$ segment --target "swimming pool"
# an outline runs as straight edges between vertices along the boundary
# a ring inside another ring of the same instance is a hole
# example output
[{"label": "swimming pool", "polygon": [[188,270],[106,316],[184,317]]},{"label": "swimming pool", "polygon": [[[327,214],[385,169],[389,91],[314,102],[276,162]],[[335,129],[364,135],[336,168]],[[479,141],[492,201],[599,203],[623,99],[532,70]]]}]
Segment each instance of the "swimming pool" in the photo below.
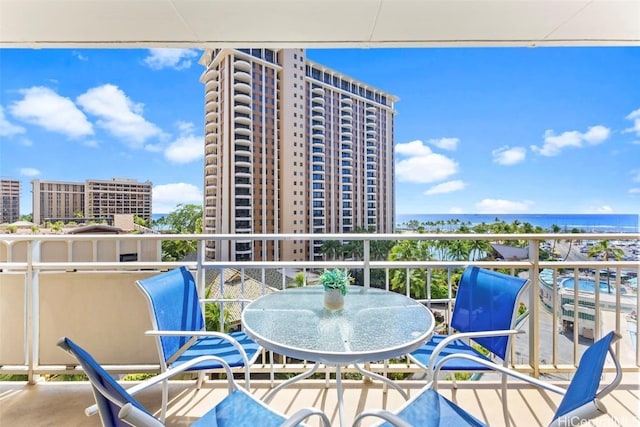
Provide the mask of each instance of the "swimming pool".
[{"label": "swimming pool", "polygon": [[[593,292],[595,291],[596,281],[592,280],[580,278],[578,281],[578,288],[580,291]],[[574,289],[574,285],[575,281],[572,277],[561,282],[562,286],[565,288]],[[606,281],[600,281],[600,292],[608,293],[608,286]],[[614,294],[615,292],[615,280],[610,283],[611,289],[611,293]],[[626,293],[626,289],[622,288],[622,294]]]}]

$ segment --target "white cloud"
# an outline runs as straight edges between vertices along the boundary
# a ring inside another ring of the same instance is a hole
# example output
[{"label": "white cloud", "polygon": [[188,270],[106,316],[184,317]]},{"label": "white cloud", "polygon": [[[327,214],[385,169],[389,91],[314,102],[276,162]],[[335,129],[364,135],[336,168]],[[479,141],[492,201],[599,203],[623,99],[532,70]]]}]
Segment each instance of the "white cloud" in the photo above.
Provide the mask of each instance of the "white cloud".
[{"label": "white cloud", "polygon": [[465,211],[461,208],[457,207],[453,207],[449,209],[449,213],[452,214],[463,214],[464,212]]},{"label": "white cloud", "polygon": [[467,184],[460,180],[453,180],[455,181],[450,181],[438,184],[430,188],[424,192],[424,195],[430,195],[448,193],[461,190],[465,188]]},{"label": "white cloud", "polygon": [[191,135],[189,136],[182,136],[170,144],[164,152],[165,158],[171,162],[176,163],[188,163],[199,159],[204,156],[204,138]]},{"label": "white cloud", "polygon": [[525,160],[526,156],[526,149],[523,147],[512,147],[504,146],[492,151],[493,161],[498,164],[503,165],[514,165],[520,163]]},{"label": "white cloud", "polygon": [[194,49],[157,48],[155,49],[149,49],[149,55],[143,61],[148,67],[154,70],[160,70],[164,68],[172,68],[178,70],[189,68],[192,63],[192,59],[199,55],[199,51]]},{"label": "white cloud", "polygon": [[623,132],[635,132],[636,136],[640,136],[640,109],[637,109],[626,116],[626,120],[631,120],[633,123],[632,127],[624,130],[626,131]]},{"label": "white cloud", "polygon": [[4,108],[0,104],[0,136],[10,136],[18,134],[22,134],[26,132],[24,128],[20,126],[10,123],[7,119],[4,113]]},{"label": "white cloud", "polygon": [[191,122],[181,121],[177,121],[175,124],[179,131],[182,135],[188,134],[189,135],[194,133],[195,129],[195,125]]},{"label": "white cloud", "polygon": [[603,205],[603,206],[596,207],[594,211],[597,213],[611,213],[614,211],[613,208],[607,205]]},{"label": "white cloud", "polygon": [[28,177],[37,176],[41,174],[40,170],[33,168],[21,168],[19,172],[21,176],[30,176]]},{"label": "white cloud", "polygon": [[97,148],[99,145],[98,141],[94,140],[84,140],[82,144],[87,147],[92,148]]},{"label": "white cloud", "polygon": [[[195,128],[193,122],[177,121],[175,125],[180,133],[180,137],[173,141],[169,145],[164,151],[164,155],[166,159],[173,163],[188,163],[199,159],[204,156],[204,137],[193,135]],[[155,151],[157,147],[148,147],[148,151]]]},{"label": "white cloud", "polygon": [[12,115],[17,118],[24,121],[41,127],[49,131],[60,133],[71,138],[77,138],[93,134],[94,132],[91,124],[87,119],[83,112],[79,110],[73,102],[69,99],[61,96],[49,88],[43,87],[33,87],[19,91],[25,96],[22,100],[13,103],[9,108]]},{"label": "white cloud", "polygon": [[640,182],[640,169],[635,169],[630,172],[632,176],[632,181],[636,182]]},{"label": "white cloud", "polygon": [[97,124],[113,135],[130,143],[132,148],[141,148],[144,142],[149,138],[163,135],[163,131],[154,124],[148,121],[142,116],[143,104],[134,104],[121,89],[114,85],[106,84],[89,90],[77,98],[78,104],[87,112],[98,117]]},{"label": "white cloud", "polygon": [[430,139],[428,142],[433,145],[444,150],[455,151],[460,140],[457,138],[441,138],[437,139]]},{"label": "white cloud", "polygon": [[576,131],[567,131],[557,136],[553,130],[545,130],[544,139],[544,143],[541,147],[533,145],[531,147],[532,151],[539,153],[541,155],[549,157],[558,155],[565,147],[582,147],[583,143],[587,143],[592,145],[596,145],[601,143],[608,139],[611,133],[611,129],[599,125],[588,128],[587,132],[583,133]]},{"label": "white cloud", "polygon": [[479,213],[487,214],[500,213],[504,214],[511,213],[516,213],[527,212],[534,203],[531,201],[513,201],[501,199],[484,199],[475,205]]},{"label": "white cloud", "polygon": [[399,182],[431,183],[443,180],[458,172],[458,164],[453,160],[443,155],[435,153],[421,141],[418,140],[410,142],[396,145],[395,150],[398,157],[408,157],[396,161],[396,176]]},{"label": "white cloud", "polygon": [[178,204],[196,204],[201,205],[203,202],[203,196],[201,190],[197,187],[191,184],[185,183],[173,183],[169,184],[159,185],[153,187],[153,213],[168,213],[175,210]]},{"label": "white cloud", "polygon": [[72,51],[72,55],[76,57],[79,60],[84,62],[88,61],[88,57],[77,51]]},{"label": "white cloud", "polygon": [[629,191],[630,194],[640,194],[640,188],[631,188]]},{"label": "white cloud", "polygon": [[587,132],[582,135],[584,141],[592,145],[597,145],[603,142],[608,139],[611,134],[611,130],[609,128],[599,125],[588,128]]},{"label": "white cloud", "polygon": [[25,137],[19,137],[17,141],[18,143],[24,146],[29,146],[27,147],[33,146],[33,142],[29,139]]}]

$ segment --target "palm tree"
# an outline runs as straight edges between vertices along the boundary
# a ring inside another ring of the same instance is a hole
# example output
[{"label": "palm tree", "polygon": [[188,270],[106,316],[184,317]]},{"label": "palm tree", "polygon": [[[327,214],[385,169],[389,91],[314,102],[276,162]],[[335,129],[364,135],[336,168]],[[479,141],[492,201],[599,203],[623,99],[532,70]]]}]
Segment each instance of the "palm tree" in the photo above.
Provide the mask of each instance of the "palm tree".
[{"label": "palm tree", "polygon": [[[396,243],[389,253],[389,260],[394,261],[403,261],[432,260],[430,242],[426,241],[404,240]],[[426,272],[423,268],[410,270],[409,282],[410,292],[413,297],[418,298],[422,298],[426,297]],[[392,269],[390,273],[391,290],[404,291],[407,277],[407,269]]]},{"label": "palm tree", "polygon": [[449,242],[448,253],[450,259],[468,261],[470,256],[470,246],[467,241],[456,240]]},{"label": "palm tree", "polygon": [[[563,262],[567,260],[570,254],[572,249],[573,239],[568,239],[570,240],[567,240],[569,244],[569,247],[563,260]],[[573,228],[570,232],[575,234],[580,232],[577,228]]]},{"label": "palm tree", "polygon": [[321,247],[321,251],[324,255],[331,256],[332,260],[336,260],[338,254],[341,254],[342,250],[342,243],[337,240],[327,240],[323,242]]},{"label": "palm tree", "polygon": [[[552,224],[551,228],[553,233],[558,233],[561,231],[561,227],[556,224]],[[552,254],[555,254],[555,246],[558,241],[557,239],[554,239],[552,249]]]},{"label": "palm tree", "polygon": [[355,240],[353,241],[349,241],[344,247],[345,253],[351,256],[352,260],[357,260],[362,259],[364,250],[364,245],[362,240]]},{"label": "palm tree", "polygon": [[[622,260],[624,253],[621,249],[614,247],[610,245],[610,241],[605,239],[600,241],[596,244],[590,247],[587,255],[590,257],[597,257],[602,255],[604,260],[608,262],[611,257],[612,258],[618,261]],[[607,267],[607,279],[608,293],[611,294],[610,278],[609,269]]]},{"label": "palm tree", "polygon": [[485,254],[491,250],[491,246],[489,242],[485,240],[474,240],[469,242],[470,246],[469,249],[471,254],[473,254],[473,258],[472,261],[475,261],[477,255],[484,252]]}]

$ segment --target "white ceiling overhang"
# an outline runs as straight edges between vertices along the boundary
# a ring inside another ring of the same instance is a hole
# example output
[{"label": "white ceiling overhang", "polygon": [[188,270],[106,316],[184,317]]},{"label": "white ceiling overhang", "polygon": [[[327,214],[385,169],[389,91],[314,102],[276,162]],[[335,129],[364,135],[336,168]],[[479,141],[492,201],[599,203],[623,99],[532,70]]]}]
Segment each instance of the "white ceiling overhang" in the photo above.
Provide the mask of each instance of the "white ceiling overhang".
[{"label": "white ceiling overhang", "polygon": [[11,47],[293,47],[495,46],[640,46],[640,0],[0,0],[0,47]]}]

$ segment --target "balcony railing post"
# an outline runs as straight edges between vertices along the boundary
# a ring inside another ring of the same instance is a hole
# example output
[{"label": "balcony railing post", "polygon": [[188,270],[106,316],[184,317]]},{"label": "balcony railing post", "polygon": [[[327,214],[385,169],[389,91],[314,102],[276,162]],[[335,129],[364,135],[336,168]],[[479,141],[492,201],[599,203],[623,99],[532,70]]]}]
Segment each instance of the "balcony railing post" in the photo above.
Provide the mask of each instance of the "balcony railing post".
[{"label": "balcony railing post", "polygon": [[364,286],[366,288],[370,287],[370,240],[364,240],[363,244],[364,268],[363,274]]},{"label": "balcony railing post", "polygon": [[529,240],[529,260],[532,264],[532,268],[529,271],[529,278],[530,282],[529,289],[529,341],[529,363],[533,371],[533,376],[538,377],[540,373],[539,324],[539,319],[540,307],[538,294],[539,290],[538,274],[539,270],[539,244],[537,240]]},{"label": "balcony railing post", "polygon": [[39,341],[39,274],[38,270],[34,268],[33,264],[40,261],[40,250],[41,242],[37,240],[29,240],[27,243],[27,263],[25,300],[26,304],[26,337],[25,350],[27,357],[27,375],[29,384],[35,384],[37,379],[34,368],[38,365]]},{"label": "balcony railing post", "polygon": [[197,259],[196,266],[197,264],[196,278],[196,282],[198,287],[198,291],[200,298],[204,298],[205,294],[205,290],[207,285],[206,280],[205,269],[203,268],[203,264],[205,260],[205,250],[206,240],[198,240],[197,245]]}]

